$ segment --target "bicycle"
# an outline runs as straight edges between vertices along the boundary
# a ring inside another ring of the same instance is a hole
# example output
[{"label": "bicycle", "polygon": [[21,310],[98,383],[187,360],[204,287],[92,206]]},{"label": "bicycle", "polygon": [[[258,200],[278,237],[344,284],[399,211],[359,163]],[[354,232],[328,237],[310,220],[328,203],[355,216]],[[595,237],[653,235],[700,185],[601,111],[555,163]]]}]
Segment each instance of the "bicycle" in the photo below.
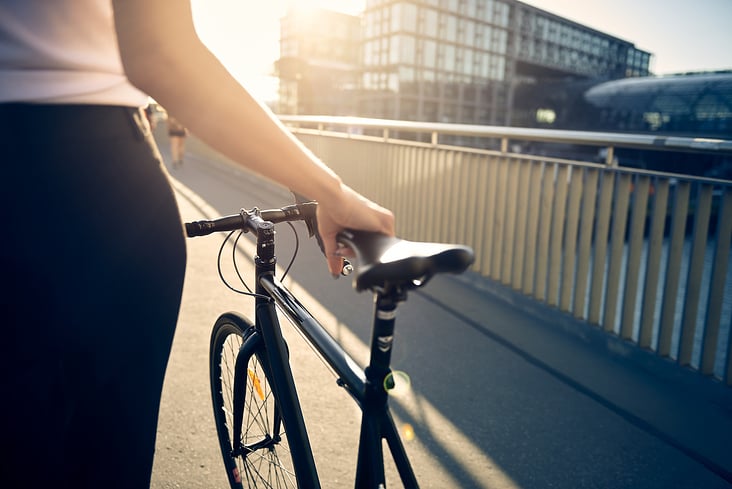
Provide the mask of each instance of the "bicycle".
[{"label": "bicycle", "polygon": [[[317,236],[316,202],[300,202],[279,209],[261,210],[255,208],[219,218],[185,223],[188,237],[201,236],[221,231],[229,232],[220,250],[234,234],[251,232],[256,238],[255,291],[242,292],[255,297],[255,323],[236,312],[223,313],[215,322],[211,336],[209,353],[211,389],[217,435],[231,488],[241,489],[245,480],[249,487],[286,487],[319,488],[320,484],[289,361],[289,352],[278,321],[277,307],[285,314],[337,375],[337,383],[349,393],[362,411],[355,488],[386,488],[382,441],[387,443],[404,488],[418,488],[418,483],[389,409],[388,392],[396,386],[390,365],[397,305],[406,300],[408,291],[424,286],[433,275],[440,273],[462,273],[473,261],[473,251],[467,246],[414,242],[365,231],[346,231],[339,234],[337,242],[354,251],[356,267],[345,261],[343,275],[354,273],[354,288],[358,291],[371,291],[375,297],[369,364],[362,370],[275,275],[276,260],[274,225],[282,222],[305,221],[310,236]],[[221,275],[221,250],[219,256],[219,273],[227,285],[232,288]]]}]

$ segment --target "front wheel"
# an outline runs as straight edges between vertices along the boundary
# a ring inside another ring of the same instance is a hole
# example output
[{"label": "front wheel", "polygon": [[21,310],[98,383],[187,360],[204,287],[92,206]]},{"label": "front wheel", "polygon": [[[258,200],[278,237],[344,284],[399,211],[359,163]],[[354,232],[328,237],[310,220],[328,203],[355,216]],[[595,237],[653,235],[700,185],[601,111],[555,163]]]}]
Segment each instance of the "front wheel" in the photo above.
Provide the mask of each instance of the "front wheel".
[{"label": "front wheel", "polygon": [[231,488],[258,487],[296,488],[297,484],[285,428],[270,382],[269,365],[263,343],[253,325],[246,318],[231,313],[220,316],[213,328],[210,344],[210,379],[215,422],[219,441]]}]

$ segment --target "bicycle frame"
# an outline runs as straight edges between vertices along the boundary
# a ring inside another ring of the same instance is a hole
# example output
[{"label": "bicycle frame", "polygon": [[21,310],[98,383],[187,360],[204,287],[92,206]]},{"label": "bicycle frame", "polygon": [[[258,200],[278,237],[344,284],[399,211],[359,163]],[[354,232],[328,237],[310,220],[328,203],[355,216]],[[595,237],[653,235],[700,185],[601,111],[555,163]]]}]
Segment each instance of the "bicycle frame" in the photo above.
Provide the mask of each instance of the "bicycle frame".
[{"label": "bicycle frame", "polygon": [[280,404],[298,415],[294,426],[287,426],[293,459],[300,460],[301,473],[296,474],[301,486],[316,488],[320,486],[292,374],[275,304],[286,314],[307,340],[338,375],[338,384],[346,389],[362,409],[362,417],[355,488],[376,489],[385,486],[382,440],[386,440],[404,487],[417,488],[418,484],[388,407],[388,396],[385,386],[385,380],[389,374],[396,309],[398,302],[404,300],[404,293],[398,289],[376,293],[369,366],[363,370],[308,311],[274,275],[276,260],[274,253],[274,226],[268,222],[262,222],[257,226],[256,289],[256,324],[268,352],[272,377],[276,386],[288,386],[287,389],[275,391],[275,396]]}]

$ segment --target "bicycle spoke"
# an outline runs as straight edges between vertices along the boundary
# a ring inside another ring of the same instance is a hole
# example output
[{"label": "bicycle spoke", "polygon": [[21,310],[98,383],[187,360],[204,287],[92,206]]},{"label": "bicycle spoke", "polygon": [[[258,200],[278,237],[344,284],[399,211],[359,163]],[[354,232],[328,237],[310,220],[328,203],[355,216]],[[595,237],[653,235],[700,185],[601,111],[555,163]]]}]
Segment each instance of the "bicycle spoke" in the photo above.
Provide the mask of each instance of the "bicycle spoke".
[{"label": "bicycle spoke", "polygon": [[[238,332],[238,326],[224,322],[221,326],[224,331],[218,340],[220,345],[214,348],[212,360],[216,362],[214,368],[217,374],[212,380],[212,388],[215,392],[214,399],[220,399],[216,413],[222,452],[227,463],[232,487],[273,488],[296,488],[297,484],[285,430],[275,404],[274,392],[269,382],[268,372],[256,351],[248,358],[248,364],[243,371],[242,387],[245,391],[240,440],[233,440],[234,413],[234,390],[235,366],[246,334]],[[232,463],[237,467],[240,481],[236,480]]]}]

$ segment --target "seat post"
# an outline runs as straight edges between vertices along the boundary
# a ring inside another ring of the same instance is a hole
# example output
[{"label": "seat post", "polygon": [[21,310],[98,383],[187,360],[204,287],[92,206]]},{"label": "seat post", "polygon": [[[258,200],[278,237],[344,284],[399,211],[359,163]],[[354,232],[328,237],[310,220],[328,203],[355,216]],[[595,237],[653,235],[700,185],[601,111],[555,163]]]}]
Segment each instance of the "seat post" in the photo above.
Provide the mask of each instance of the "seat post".
[{"label": "seat post", "polygon": [[369,365],[366,370],[367,382],[379,385],[371,385],[384,394],[384,401],[386,394],[383,384],[384,378],[389,374],[397,306],[399,302],[406,300],[406,292],[400,288],[390,287],[384,291],[380,291],[375,294],[375,302]]},{"label": "seat post", "polygon": [[[388,396],[386,383],[389,378],[396,310],[398,303],[406,299],[405,293],[397,288],[390,287],[375,294],[375,303],[369,365],[365,369],[366,382],[362,409],[363,413],[360,438],[356,478],[356,489],[372,488],[385,483],[382,441],[385,437],[392,443],[396,435],[387,407]],[[402,448],[397,445],[400,462],[404,457]]]}]

